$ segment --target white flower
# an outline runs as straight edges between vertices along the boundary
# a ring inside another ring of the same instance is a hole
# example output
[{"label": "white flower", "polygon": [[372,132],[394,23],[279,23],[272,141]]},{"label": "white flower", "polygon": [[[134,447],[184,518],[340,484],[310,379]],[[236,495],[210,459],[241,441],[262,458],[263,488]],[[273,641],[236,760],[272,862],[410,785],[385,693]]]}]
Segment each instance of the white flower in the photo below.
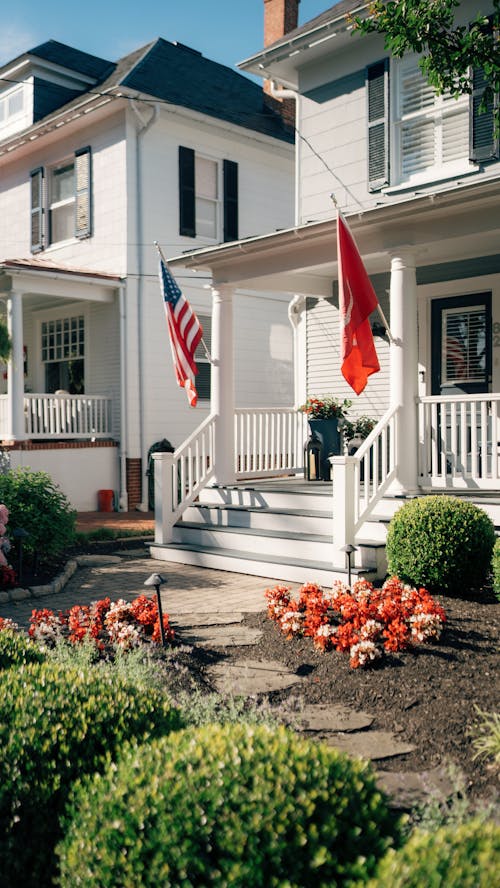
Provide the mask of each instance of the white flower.
[{"label": "white flower", "polygon": [[411,630],[411,638],[419,642],[424,642],[430,638],[438,639],[441,634],[443,626],[441,618],[437,614],[423,613],[416,613],[409,618]]},{"label": "white flower", "polygon": [[362,640],[370,640],[372,641],[378,638],[383,629],[383,624],[375,620],[371,619],[366,621],[360,630],[360,635]]},{"label": "white flower", "polygon": [[382,653],[381,649],[375,645],[372,641],[366,640],[362,640],[350,648],[350,657],[351,665],[356,666],[364,666],[381,657]]},{"label": "white flower", "polygon": [[281,616],[280,623],[282,631],[286,634],[298,634],[302,633],[303,627],[304,614],[302,612],[293,610],[291,611],[287,611]]}]

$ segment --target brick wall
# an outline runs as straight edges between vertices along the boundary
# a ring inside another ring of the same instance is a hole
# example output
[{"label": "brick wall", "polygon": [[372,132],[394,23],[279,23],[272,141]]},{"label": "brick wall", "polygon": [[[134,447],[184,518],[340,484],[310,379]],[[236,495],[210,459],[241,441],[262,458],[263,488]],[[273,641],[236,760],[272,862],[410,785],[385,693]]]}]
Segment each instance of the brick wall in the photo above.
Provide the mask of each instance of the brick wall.
[{"label": "brick wall", "polygon": [[126,458],[126,479],[128,499],[128,507],[129,511],[135,509],[137,505],[141,502],[142,476],[142,462],[140,458]]}]

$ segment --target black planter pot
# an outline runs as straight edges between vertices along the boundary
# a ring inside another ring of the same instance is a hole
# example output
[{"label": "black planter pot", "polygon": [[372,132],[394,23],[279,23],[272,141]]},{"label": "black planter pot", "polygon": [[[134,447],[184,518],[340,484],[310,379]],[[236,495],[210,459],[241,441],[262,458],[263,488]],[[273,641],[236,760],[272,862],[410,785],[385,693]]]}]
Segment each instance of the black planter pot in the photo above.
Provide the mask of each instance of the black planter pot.
[{"label": "black planter pot", "polygon": [[341,454],[341,434],[338,428],[338,420],[336,419],[309,419],[308,422],[311,432],[320,441],[322,448],[320,463],[321,480],[330,480],[331,476],[331,466],[328,459],[331,456]]}]

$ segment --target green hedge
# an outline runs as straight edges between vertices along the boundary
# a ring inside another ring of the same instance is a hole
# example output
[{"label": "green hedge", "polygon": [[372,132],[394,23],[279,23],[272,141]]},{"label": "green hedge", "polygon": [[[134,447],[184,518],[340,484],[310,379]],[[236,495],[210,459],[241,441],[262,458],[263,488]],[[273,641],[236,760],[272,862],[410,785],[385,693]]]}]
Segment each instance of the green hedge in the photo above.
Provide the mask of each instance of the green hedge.
[{"label": "green hedge", "polygon": [[303,740],[284,728],[237,725],[194,727],[130,752],[117,767],[79,787],[70,807],[73,819],[58,850],[60,857],[60,885],[64,888],[133,888],[149,886],[230,886],[236,888],[283,886],[346,886],[360,877],[373,872],[377,861],[399,835],[399,825],[390,813],[369,764],[356,761],[327,746]]},{"label": "green hedge", "polygon": [[482,588],[489,576],[492,553],[496,538],[493,523],[483,510],[471,503],[455,497],[442,495],[424,497],[409,501],[399,509],[389,524],[386,546],[389,572],[414,585],[424,586],[432,593],[441,592],[458,595]]},{"label": "green hedge", "polygon": [[39,663],[44,661],[46,657],[35,642],[34,642],[23,633],[15,630],[5,628],[0,630],[0,670],[6,669],[12,666],[18,666],[23,664],[35,662]]},{"label": "green hedge", "polygon": [[499,883],[500,863],[500,825],[490,822],[473,820],[459,826],[446,826],[433,833],[416,831],[405,846],[397,851],[389,851],[379,865],[376,876],[369,884],[369,888],[492,888]]},{"label": "green hedge", "polygon": [[493,550],[492,561],[493,590],[496,597],[500,602],[500,539],[497,539]]},{"label": "green hedge", "polygon": [[149,742],[153,737],[166,734],[180,726],[180,716],[162,693],[136,688],[112,675],[91,670],[73,670],[46,663],[28,665],[0,672],[0,836],[1,884],[7,888],[49,885],[54,859],[54,848],[61,835],[59,822],[72,784],[76,779],[106,766],[119,754],[124,743],[134,738]]},{"label": "green hedge", "polygon": [[46,472],[34,471],[29,468],[17,468],[0,475],[0,503],[4,503],[10,512],[6,534],[12,539],[14,530],[21,528],[28,532],[23,542],[24,551],[28,556],[36,553],[40,562],[48,562],[63,552],[74,541],[76,514],[65,495]]}]

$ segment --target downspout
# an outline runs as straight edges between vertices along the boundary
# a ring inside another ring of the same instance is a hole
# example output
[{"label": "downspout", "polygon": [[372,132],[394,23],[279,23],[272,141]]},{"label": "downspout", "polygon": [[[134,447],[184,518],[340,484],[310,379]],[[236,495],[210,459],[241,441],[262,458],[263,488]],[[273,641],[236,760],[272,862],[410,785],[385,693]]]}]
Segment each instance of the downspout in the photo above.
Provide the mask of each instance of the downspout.
[{"label": "downspout", "polygon": [[147,453],[144,434],[144,365],[143,318],[142,314],[143,304],[143,219],[141,193],[141,149],[142,139],[159,117],[159,104],[155,103],[154,108],[149,120],[145,120],[135,101],[131,100],[130,104],[139,123],[136,133],[136,200],[137,216],[136,221],[137,243],[137,312],[138,362],[139,375],[138,384],[139,406],[139,439],[141,459],[141,502],[136,506],[137,510],[144,512],[148,510],[149,506],[146,495],[145,473],[147,469]]},{"label": "downspout", "polygon": [[126,309],[125,288],[122,284],[119,289],[120,344],[120,453],[119,457],[120,467],[120,480],[119,511],[128,511],[128,501],[127,482],[126,463],[128,452],[127,419],[127,378],[126,357],[127,351],[126,347],[127,343],[126,328]]}]

